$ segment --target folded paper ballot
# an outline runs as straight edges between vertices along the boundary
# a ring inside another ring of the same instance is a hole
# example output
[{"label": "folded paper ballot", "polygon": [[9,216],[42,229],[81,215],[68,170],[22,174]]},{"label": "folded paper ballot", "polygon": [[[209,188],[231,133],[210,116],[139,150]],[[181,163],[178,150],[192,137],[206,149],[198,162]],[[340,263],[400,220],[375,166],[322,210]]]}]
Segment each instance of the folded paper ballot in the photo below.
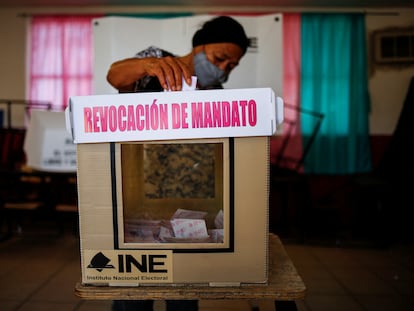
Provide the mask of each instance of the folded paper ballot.
[{"label": "folded paper ballot", "polygon": [[204,219],[172,219],[171,222],[175,237],[180,238],[204,238],[208,237],[207,229],[206,224]]},{"label": "folded paper ballot", "polygon": [[215,218],[215,228],[207,228],[206,218],[208,213],[207,212],[184,209],[177,209],[170,220],[160,220],[138,219],[125,221],[124,225],[125,241],[129,243],[188,243],[192,242],[223,243],[223,213],[220,209]]},{"label": "folded paper ballot", "polygon": [[[183,76],[182,78],[182,90],[180,91],[192,91],[196,89],[197,79],[197,77],[195,76],[193,76],[191,77],[192,81],[191,85],[188,85],[184,78]],[[163,90],[167,92],[171,90],[169,89],[167,90]],[[168,85],[168,82],[167,83]]]},{"label": "folded paper ballot", "polygon": [[195,90],[196,88],[197,81],[197,77],[195,76],[193,76],[191,77],[192,81],[191,85],[188,85],[185,80],[183,76],[182,83],[182,91],[188,91]]},{"label": "folded paper ballot", "polygon": [[223,214],[223,210],[220,210],[216,216],[214,222],[216,228],[218,229],[222,229],[224,228],[223,223],[223,218],[224,218]]},{"label": "folded paper ballot", "polygon": [[212,243],[223,243],[224,241],[224,230],[222,229],[210,229],[209,231],[208,229],[209,236]]},{"label": "folded paper ballot", "polygon": [[173,216],[172,215],[172,219],[178,219],[176,218],[185,219],[205,219],[207,215],[207,212],[190,210],[182,209],[177,209]]},{"label": "folded paper ballot", "polygon": [[162,241],[167,241],[168,238],[172,238],[173,237],[173,233],[171,228],[165,226],[161,226],[160,229],[159,235],[159,239]]}]

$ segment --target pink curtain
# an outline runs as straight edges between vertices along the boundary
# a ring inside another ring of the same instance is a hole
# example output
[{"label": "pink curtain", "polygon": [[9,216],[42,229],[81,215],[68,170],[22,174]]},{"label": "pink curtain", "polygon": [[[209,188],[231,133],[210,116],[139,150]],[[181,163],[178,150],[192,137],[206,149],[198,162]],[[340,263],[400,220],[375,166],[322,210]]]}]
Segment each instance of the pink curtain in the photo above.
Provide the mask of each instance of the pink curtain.
[{"label": "pink curtain", "polygon": [[299,101],[300,83],[300,62],[301,58],[300,51],[300,21],[300,14],[294,13],[285,13],[283,17],[283,97],[285,105],[284,112],[284,122],[282,135],[276,136],[271,138],[270,154],[271,158],[271,164],[275,165],[278,167],[298,171],[302,171],[303,169],[299,162],[303,153],[300,125]]},{"label": "pink curtain", "polygon": [[52,102],[53,109],[58,110],[62,110],[67,106],[69,97],[76,95],[89,95],[93,93],[92,87],[93,73],[93,64],[92,19],[99,16],[95,15],[83,15],[79,16],[32,16],[31,23],[29,41],[30,64],[29,81],[29,98],[32,100],[44,100]]}]

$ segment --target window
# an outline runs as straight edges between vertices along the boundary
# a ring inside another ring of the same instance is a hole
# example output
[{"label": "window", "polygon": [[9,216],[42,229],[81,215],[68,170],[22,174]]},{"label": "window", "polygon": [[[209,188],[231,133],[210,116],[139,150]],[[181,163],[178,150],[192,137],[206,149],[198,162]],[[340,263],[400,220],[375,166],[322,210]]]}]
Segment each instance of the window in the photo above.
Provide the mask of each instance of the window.
[{"label": "window", "polygon": [[375,63],[382,64],[410,64],[414,63],[414,28],[410,27],[411,28],[401,28],[381,30],[374,32],[373,36],[374,48],[374,57]]},{"label": "window", "polygon": [[70,96],[81,95],[88,95],[92,94],[93,72],[93,36],[92,19],[99,16],[86,15],[78,16],[43,16],[33,16],[30,24],[30,28],[28,49],[29,69],[29,81],[28,95],[31,100],[40,100],[51,101],[53,110],[63,110],[67,105]]}]

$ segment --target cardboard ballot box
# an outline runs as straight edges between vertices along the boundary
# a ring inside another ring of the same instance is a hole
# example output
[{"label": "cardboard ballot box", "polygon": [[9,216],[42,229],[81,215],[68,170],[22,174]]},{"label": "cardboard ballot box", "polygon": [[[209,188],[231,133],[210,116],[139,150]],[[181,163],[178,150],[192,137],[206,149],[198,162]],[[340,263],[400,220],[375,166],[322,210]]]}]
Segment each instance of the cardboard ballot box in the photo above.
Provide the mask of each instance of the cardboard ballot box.
[{"label": "cardboard ballot box", "polygon": [[82,283],[115,286],[149,284],[205,283],[211,286],[237,286],[243,283],[267,283],[268,256],[269,136],[274,135],[283,118],[281,101],[270,88],[250,89],[121,94],[72,97],[66,113],[67,123],[77,147],[77,172],[80,225]]}]

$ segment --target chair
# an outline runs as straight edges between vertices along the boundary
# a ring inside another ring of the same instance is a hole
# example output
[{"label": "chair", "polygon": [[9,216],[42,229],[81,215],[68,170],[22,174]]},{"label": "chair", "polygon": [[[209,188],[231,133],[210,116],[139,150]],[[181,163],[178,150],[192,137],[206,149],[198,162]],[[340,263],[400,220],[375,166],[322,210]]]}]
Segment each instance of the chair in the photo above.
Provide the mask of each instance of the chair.
[{"label": "chair", "polygon": [[20,231],[20,224],[16,224],[16,228],[14,228],[14,221],[21,212],[33,211],[37,209],[42,205],[39,188],[41,180],[38,178],[31,178],[21,173],[21,169],[25,161],[25,155],[23,149],[23,145],[25,133],[25,129],[11,128],[0,128],[0,146],[1,150],[0,167],[0,184],[1,188],[0,195],[0,211],[2,220],[1,224],[6,226],[6,232],[4,237],[9,237],[14,230]]},{"label": "chair", "polygon": [[307,175],[303,174],[303,164],[323,121],[324,115],[320,113],[285,104],[285,109],[295,110],[301,118],[308,117],[315,121],[312,133],[300,153],[292,155],[288,152],[291,145],[302,144],[302,142],[296,140],[294,134],[295,128],[299,127],[299,123],[297,119],[295,120],[285,117],[283,126],[285,131],[283,136],[274,139],[281,139],[281,143],[270,169],[270,204],[269,227],[271,231],[280,235],[289,234],[292,228],[296,228],[298,232],[294,234],[299,236],[299,240],[303,242],[305,238],[306,218],[307,211],[305,206],[309,204],[310,198]]},{"label": "chair", "polygon": [[50,109],[51,105],[47,102],[30,101],[20,100],[0,100],[0,105],[6,105],[6,119],[5,126],[0,126],[0,213],[1,219],[0,223],[2,231],[3,239],[9,237],[15,232],[20,232],[22,229],[22,223],[27,215],[34,216],[36,211],[44,210],[48,201],[48,197],[45,192],[47,180],[47,176],[33,174],[29,171],[25,170],[26,156],[23,148],[26,132],[25,127],[13,127],[12,116],[12,109],[19,107],[25,110],[25,117],[30,117],[31,109]]}]

